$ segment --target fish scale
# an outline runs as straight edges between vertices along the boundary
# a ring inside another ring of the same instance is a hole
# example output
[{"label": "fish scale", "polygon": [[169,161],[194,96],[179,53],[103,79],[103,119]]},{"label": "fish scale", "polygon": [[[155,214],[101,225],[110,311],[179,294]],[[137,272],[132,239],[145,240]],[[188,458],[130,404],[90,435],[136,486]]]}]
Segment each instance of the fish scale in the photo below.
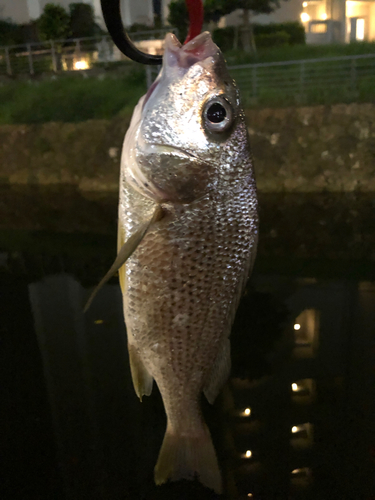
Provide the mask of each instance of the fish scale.
[{"label": "fish scale", "polygon": [[[246,127],[237,89],[227,73],[222,55],[206,33],[195,39],[192,54],[187,43],[182,49],[171,36],[167,36],[163,70],[156,84],[136,108],[124,143],[120,182],[119,225],[119,248],[160,205],[164,216],[154,223],[120,272],[133,382],[138,396],[150,395],[153,379],[158,385],[167,415],[167,429],[155,471],[155,480],[159,484],[169,479],[192,478],[197,475],[202,484],[221,492],[221,480],[214,449],[199,406],[200,395],[203,390],[209,401],[213,401],[229,373],[230,363],[228,338],[242,290],[255,257],[258,233],[257,201],[255,183]],[[233,113],[231,126],[221,134],[207,132],[202,116],[204,103],[216,96],[224,96],[223,106],[231,106]]]}]

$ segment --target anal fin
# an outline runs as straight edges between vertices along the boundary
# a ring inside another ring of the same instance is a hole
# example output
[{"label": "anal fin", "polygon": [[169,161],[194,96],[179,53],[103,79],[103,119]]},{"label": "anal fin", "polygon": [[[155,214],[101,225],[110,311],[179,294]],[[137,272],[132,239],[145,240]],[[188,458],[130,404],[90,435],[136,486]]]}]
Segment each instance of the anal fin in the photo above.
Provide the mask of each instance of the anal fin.
[{"label": "anal fin", "polygon": [[217,355],[214,363],[209,374],[203,389],[205,395],[210,404],[213,404],[216,398],[229,376],[231,367],[230,352],[230,339],[225,337],[221,341]]},{"label": "anal fin", "polygon": [[144,395],[149,396],[152,391],[153,381],[153,377],[149,374],[142,361],[135,347],[128,342],[128,350],[129,354],[130,364],[132,379],[135,391],[141,402]]}]

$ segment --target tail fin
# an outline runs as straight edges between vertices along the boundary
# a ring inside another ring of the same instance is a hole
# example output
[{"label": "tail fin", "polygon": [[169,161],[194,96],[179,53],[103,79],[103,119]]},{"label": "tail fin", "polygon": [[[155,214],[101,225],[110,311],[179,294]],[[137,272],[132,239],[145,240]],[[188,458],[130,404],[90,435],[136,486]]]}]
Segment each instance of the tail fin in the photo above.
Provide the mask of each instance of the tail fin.
[{"label": "tail fin", "polygon": [[196,476],[201,483],[211,489],[220,494],[222,491],[221,476],[214,448],[208,428],[205,426],[202,433],[198,435],[190,435],[173,433],[168,425],[155,469],[154,474],[156,484],[160,484],[164,483],[169,479],[172,481],[183,479],[193,480]]}]

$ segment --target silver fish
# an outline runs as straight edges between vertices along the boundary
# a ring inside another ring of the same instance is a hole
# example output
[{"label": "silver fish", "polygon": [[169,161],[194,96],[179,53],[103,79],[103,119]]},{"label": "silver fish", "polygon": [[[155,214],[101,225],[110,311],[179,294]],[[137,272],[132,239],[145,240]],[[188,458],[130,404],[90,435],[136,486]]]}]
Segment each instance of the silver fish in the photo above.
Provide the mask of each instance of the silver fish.
[{"label": "silver fish", "polygon": [[202,417],[199,402],[201,391],[212,404],[230,372],[230,331],[239,300],[255,257],[258,235],[257,196],[247,130],[237,87],[229,75],[221,52],[212,41],[209,33],[203,33],[183,47],[172,33],[166,36],[162,71],[154,84],[136,107],[124,142],[121,165],[118,240],[119,252],[131,236],[138,243],[125,251],[128,261],[119,269],[132,377],[137,396],[150,395],[154,379],[161,392],[167,417],[167,428],[155,470],[155,483],[160,484],[168,480],[192,479],[196,476],[203,484],[217,492],[221,491],[221,476],[209,431]]}]

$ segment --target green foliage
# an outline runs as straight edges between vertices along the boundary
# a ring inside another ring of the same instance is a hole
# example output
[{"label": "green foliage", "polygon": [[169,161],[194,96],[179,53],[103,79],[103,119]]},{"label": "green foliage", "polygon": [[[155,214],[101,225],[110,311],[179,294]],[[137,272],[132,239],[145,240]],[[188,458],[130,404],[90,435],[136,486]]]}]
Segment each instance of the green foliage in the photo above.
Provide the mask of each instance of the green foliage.
[{"label": "green foliage", "polygon": [[262,63],[282,61],[343,56],[369,54],[375,54],[375,42],[359,42],[361,43],[346,44],[302,45],[304,44],[271,47],[267,48],[260,48],[257,55],[247,54],[240,50],[233,50],[231,45],[228,50],[224,50],[226,59],[229,65],[236,65],[252,63]]},{"label": "green foliage", "polygon": [[21,27],[18,25],[9,21],[0,19],[0,45],[12,45],[21,44],[23,41]]},{"label": "green foliage", "polygon": [[278,32],[266,34],[260,34],[255,36],[256,44],[258,48],[265,47],[273,47],[277,46],[279,47],[284,46],[289,44],[290,35],[284,31],[278,31]]},{"label": "green foliage", "polygon": [[[297,22],[288,22],[284,23],[275,23],[264,25],[254,24],[253,27],[256,45],[260,48],[273,47],[283,47],[287,45],[305,44],[305,31],[302,25]],[[213,39],[218,46],[225,52],[233,49],[236,35],[235,31],[236,27],[231,26],[224,28],[218,28],[213,31]],[[241,41],[239,35],[237,46]]]},{"label": "green foliage", "polygon": [[39,35],[42,40],[54,40],[67,38],[70,34],[70,17],[63,7],[49,3],[45,5],[43,12],[38,21],[38,27]]},{"label": "green foliage", "polygon": [[254,31],[255,35],[269,35],[281,32],[287,33],[289,36],[288,44],[292,45],[299,44],[305,44],[305,30],[302,24],[298,22],[287,22],[283,23],[272,23],[264,25],[256,24],[254,26]]},{"label": "green foliage", "polygon": [[127,29],[128,32],[136,32],[151,31],[155,29],[155,27],[145,24],[139,23],[135,23],[128,28]]},{"label": "green foliage", "polygon": [[233,49],[235,36],[235,27],[230,26],[223,28],[218,28],[213,31],[212,36],[213,40],[223,52],[229,51]]},{"label": "green foliage", "polygon": [[206,4],[212,12],[216,8],[217,12],[220,12],[222,16],[229,14],[234,11],[238,9],[245,9],[253,12],[254,13],[269,13],[273,11],[278,8],[280,4],[279,0],[206,0]]},{"label": "green foliage", "polygon": [[103,79],[92,77],[84,80],[81,76],[63,76],[54,80],[22,82],[13,82],[0,86],[0,124],[33,123],[42,123],[51,121],[74,122],[84,121],[90,119],[100,119],[111,118],[119,114],[130,115],[139,98],[146,92],[145,73],[143,69],[133,70],[131,74],[118,77],[107,77]]},{"label": "green foliage", "polygon": [[69,5],[70,21],[70,26],[71,36],[74,38],[95,36],[98,32],[98,27],[95,22],[94,13],[93,7],[89,4],[83,3],[72,3]]},{"label": "green foliage", "polygon": [[188,32],[189,24],[188,14],[186,5],[184,0],[172,0],[169,5],[169,14],[167,20],[169,24],[173,27],[178,29],[179,37],[181,41],[185,40]]}]

